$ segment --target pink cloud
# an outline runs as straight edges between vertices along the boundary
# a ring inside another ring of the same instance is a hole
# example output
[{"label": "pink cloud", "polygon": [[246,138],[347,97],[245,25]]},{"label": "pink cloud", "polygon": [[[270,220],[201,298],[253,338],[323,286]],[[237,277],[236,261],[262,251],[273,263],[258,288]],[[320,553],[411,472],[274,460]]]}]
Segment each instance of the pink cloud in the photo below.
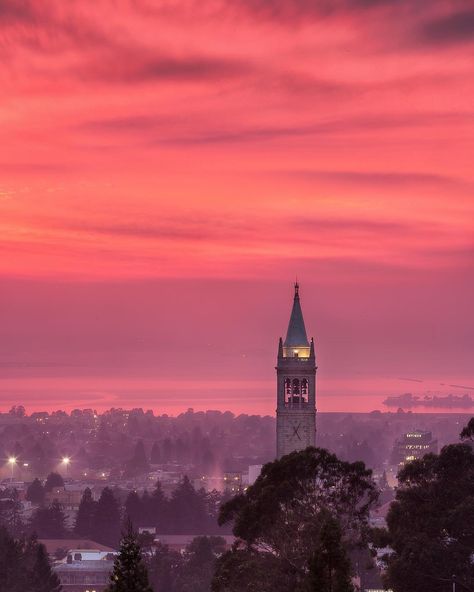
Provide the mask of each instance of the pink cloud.
[{"label": "pink cloud", "polygon": [[[78,2],[4,1],[0,9],[2,105],[0,109],[0,233],[1,329],[4,346],[0,391],[33,400],[35,379],[45,401],[58,402],[62,385],[70,397],[87,399],[92,391],[122,402],[137,388],[148,401],[149,389],[166,389],[174,375],[186,386],[185,407],[207,399],[206,388],[228,379],[224,398],[243,409],[253,397],[246,381],[263,380],[258,397],[271,401],[274,346],[288,319],[286,290],[297,273],[305,287],[305,313],[320,347],[322,386],[334,396],[343,394],[342,380],[362,380],[382,386],[382,376],[431,375],[441,366],[454,384],[472,381],[471,303],[473,292],[472,109],[471,14],[467,1],[454,5],[438,0],[420,11],[414,2],[347,0],[326,3],[283,0],[227,2],[95,2],[93,6]],[[124,381],[138,381],[122,391],[112,379],[119,370]],[[137,376],[147,376],[152,383],[140,386]],[[193,379],[201,385],[193,392],[188,388]],[[168,406],[171,396],[159,393]],[[185,351],[186,369],[179,362]]]}]

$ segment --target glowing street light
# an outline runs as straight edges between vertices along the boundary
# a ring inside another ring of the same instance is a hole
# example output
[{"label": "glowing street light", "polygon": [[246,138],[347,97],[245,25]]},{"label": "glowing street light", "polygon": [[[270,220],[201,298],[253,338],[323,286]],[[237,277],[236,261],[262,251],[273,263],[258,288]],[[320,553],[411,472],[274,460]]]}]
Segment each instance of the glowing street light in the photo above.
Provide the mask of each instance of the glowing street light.
[{"label": "glowing street light", "polygon": [[8,458],[8,464],[10,465],[11,469],[11,482],[13,482],[14,465],[15,466],[17,462],[17,459],[14,457],[12,456]]},{"label": "glowing street light", "polygon": [[66,456],[62,458],[62,463],[65,467],[66,476],[67,476],[68,468],[69,465],[71,460],[70,457]]}]

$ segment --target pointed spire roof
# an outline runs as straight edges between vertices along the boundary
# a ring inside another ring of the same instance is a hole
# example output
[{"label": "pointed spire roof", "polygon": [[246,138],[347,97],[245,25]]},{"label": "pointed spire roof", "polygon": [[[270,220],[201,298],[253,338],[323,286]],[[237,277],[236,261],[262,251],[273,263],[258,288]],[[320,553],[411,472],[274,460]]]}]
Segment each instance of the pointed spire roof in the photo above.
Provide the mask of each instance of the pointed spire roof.
[{"label": "pointed spire roof", "polygon": [[309,347],[309,343],[306,332],[299,296],[299,285],[297,281],[294,286],[295,288],[294,301],[285,341],[283,345],[286,347]]}]

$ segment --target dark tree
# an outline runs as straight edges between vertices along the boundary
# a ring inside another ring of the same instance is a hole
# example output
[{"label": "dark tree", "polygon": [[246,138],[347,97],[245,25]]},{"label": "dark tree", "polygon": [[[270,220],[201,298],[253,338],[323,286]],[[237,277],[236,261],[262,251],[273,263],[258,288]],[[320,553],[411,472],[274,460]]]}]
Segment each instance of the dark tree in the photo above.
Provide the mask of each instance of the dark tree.
[{"label": "dark tree", "polygon": [[44,488],[45,492],[49,492],[53,490],[51,489],[64,487],[64,481],[61,475],[57,473],[53,472],[48,475]]},{"label": "dark tree", "polygon": [[320,535],[309,563],[309,576],[305,588],[306,592],[352,592],[354,588],[351,582],[351,564],[342,540],[342,533],[338,521],[328,513],[328,516],[322,520]]},{"label": "dark tree", "polygon": [[152,526],[151,519],[151,497],[146,488],[142,494],[141,501],[141,514],[140,519],[143,526]]},{"label": "dark tree", "polygon": [[165,545],[159,544],[155,547],[154,554],[148,559],[148,569],[150,576],[150,580],[153,586],[154,592],[177,592],[176,584],[178,577],[181,572],[183,564],[183,559],[181,554],[171,550]]},{"label": "dark tree", "polygon": [[[311,584],[340,586],[334,590],[352,590],[344,587],[351,569],[347,560],[348,553],[358,546],[366,544],[369,511],[377,498],[377,491],[370,472],[361,462],[350,463],[342,461],[324,449],[309,448],[300,452],[295,452],[264,466],[260,477],[245,493],[237,496],[222,506],[219,520],[221,524],[234,521],[234,533],[245,545],[246,551],[232,550],[218,565],[212,590],[232,592],[242,584],[233,577],[229,565],[237,565],[246,578],[252,579],[252,568],[257,574],[267,572],[265,586],[279,588],[284,581],[288,589],[302,588],[311,591]],[[253,580],[247,584],[257,590],[257,581]],[[316,560],[316,552],[321,556]],[[230,574],[227,582],[225,574]]]},{"label": "dark tree", "polygon": [[86,488],[83,493],[76,517],[75,527],[74,528],[75,533],[84,536],[91,536],[94,529],[94,523],[97,503],[93,500],[90,488]]},{"label": "dark tree", "polygon": [[22,514],[22,506],[19,500],[18,493],[16,489],[4,492],[4,498],[0,500],[0,525],[5,526],[10,534],[11,535],[18,538],[24,533],[24,526]]},{"label": "dark tree", "polygon": [[119,505],[112,491],[109,487],[105,487],[102,492],[99,500],[97,503],[92,534],[95,541],[99,542],[112,547],[116,549],[120,541],[120,530],[121,518]]},{"label": "dark tree", "polygon": [[387,517],[389,539],[393,553],[388,559],[388,582],[395,592],[445,592],[454,573],[457,578],[457,590],[474,590],[474,565],[472,558],[474,547],[474,452],[470,445],[459,444],[444,447],[439,455],[429,454],[406,465],[399,474],[399,487]]},{"label": "dark tree", "polygon": [[137,536],[129,522],[127,530],[122,539],[120,547],[120,551],[114,563],[114,567],[110,579],[110,583],[105,592],[153,592],[148,580],[148,575],[146,567],[142,559],[140,549],[137,540]]},{"label": "dark tree", "polygon": [[296,591],[294,571],[271,553],[263,553],[251,548],[244,549],[234,549],[225,553],[216,562],[215,571],[211,586],[212,592],[283,592]]},{"label": "dark tree", "polygon": [[150,524],[157,527],[157,528],[160,533],[164,533],[168,532],[169,520],[169,511],[168,509],[169,503],[163,492],[160,481],[157,481],[154,489],[150,497],[149,510],[149,514]]},{"label": "dark tree", "polygon": [[65,516],[61,506],[57,501],[54,501],[49,508],[40,507],[33,513],[30,524],[30,530],[41,538],[47,538],[58,539],[65,538],[67,532],[65,524]]},{"label": "dark tree", "polygon": [[31,570],[28,575],[29,583],[28,592],[60,592],[62,589],[58,576],[52,571],[50,562],[45,547],[41,544],[35,544],[35,559]]},{"label": "dark tree", "polygon": [[472,417],[469,421],[467,425],[465,426],[461,432],[460,437],[463,441],[464,440],[474,441],[474,417]]},{"label": "dark tree", "polygon": [[43,504],[45,496],[45,491],[43,486],[41,482],[38,478],[35,478],[33,482],[28,486],[26,494],[26,499],[31,502],[35,504]]},{"label": "dark tree", "polygon": [[135,449],[133,455],[128,464],[127,469],[127,473],[131,475],[138,475],[148,471],[149,469],[149,465],[145,450],[144,444],[142,440],[138,440],[136,444]]},{"label": "dark tree", "polygon": [[160,464],[162,459],[161,458],[160,446],[159,446],[158,442],[155,441],[151,449],[150,456],[150,462],[153,464]]},{"label": "dark tree", "polygon": [[143,507],[141,499],[136,491],[131,491],[128,495],[125,504],[126,518],[131,521],[131,522],[135,528],[142,524]]},{"label": "dark tree", "polygon": [[24,592],[24,577],[22,567],[22,563],[23,555],[21,546],[19,542],[13,539],[5,528],[0,526],[0,590],[11,592]]},{"label": "dark tree", "polygon": [[60,592],[61,588],[59,580],[52,570],[48,558],[47,553],[43,545],[39,544],[35,536],[25,539],[17,540],[10,536],[5,530],[0,528],[0,592]]},{"label": "dark tree", "polygon": [[225,540],[221,537],[213,537],[200,536],[194,538],[192,542],[187,546],[183,559],[183,564],[179,572],[176,584],[176,590],[180,592],[206,592],[210,590],[211,583],[217,557],[223,554],[225,550]]},{"label": "dark tree", "polygon": [[201,534],[205,531],[207,523],[207,516],[203,496],[195,490],[188,477],[186,475],[173,492],[170,501],[170,517],[176,534]]}]

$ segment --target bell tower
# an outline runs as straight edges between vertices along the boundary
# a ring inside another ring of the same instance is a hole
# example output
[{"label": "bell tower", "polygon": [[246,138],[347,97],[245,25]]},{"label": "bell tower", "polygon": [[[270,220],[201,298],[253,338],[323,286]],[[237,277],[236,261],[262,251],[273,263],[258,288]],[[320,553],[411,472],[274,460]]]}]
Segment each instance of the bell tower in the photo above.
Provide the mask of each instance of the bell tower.
[{"label": "bell tower", "polygon": [[309,343],[307,336],[300,301],[299,286],[296,282],[293,305],[285,341],[279,340],[278,356],[276,369],[277,377],[277,459],[291,452],[305,449],[306,447],[315,445],[316,419],[315,393],[316,389],[316,362],[313,338]]}]

